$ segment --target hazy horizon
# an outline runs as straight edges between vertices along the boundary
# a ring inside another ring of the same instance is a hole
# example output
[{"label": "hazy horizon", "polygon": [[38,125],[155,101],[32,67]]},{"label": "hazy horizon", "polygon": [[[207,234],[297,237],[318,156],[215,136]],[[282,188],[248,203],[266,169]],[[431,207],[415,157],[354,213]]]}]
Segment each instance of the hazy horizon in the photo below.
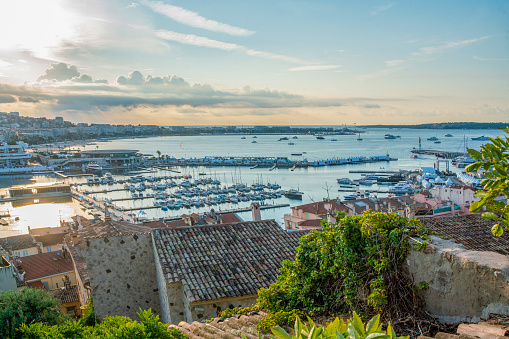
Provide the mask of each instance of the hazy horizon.
[{"label": "hazy horizon", "polygon": [[68,121],[93,123],[207,126],[234,125],[390,125],[459,122],[500,122],[509,118],[509,52],[508,35],[509,1],[360,1],[261,1],[257,2],[155,1],[91,0],[86,2],[53,0],[7,0],[0,3],[0,29],[4,33],[0,39],[0,111],[16,111],[25,116],[63,117]]}]

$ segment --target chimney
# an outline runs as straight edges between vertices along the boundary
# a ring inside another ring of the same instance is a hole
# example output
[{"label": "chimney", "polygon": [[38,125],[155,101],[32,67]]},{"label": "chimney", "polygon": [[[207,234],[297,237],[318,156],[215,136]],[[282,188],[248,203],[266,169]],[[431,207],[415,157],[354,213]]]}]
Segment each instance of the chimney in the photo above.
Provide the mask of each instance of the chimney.
[{"label": "chimney", "polygon": [[71,240],[73,244],[73,245],[77,245],[79,241],[78,236],[76,233],[72,233],[74,234],[71,234]]},{"label": "chimney", "polygon": [[260,204],[256,202],[252,202],[254,203],[251,203],[252,217],[253,221],[257,221],[261,220],[261,215]]},{"label": "chimney", "polygon": [[107,207],[105,207],[104,221],[111,221],[112,219]]},{"label": "chimney", "polygon": [[78,214],[76,217],[76,220],[78,224],[78,230],[83,229],[83,225],[81,223],[81,218]]}]

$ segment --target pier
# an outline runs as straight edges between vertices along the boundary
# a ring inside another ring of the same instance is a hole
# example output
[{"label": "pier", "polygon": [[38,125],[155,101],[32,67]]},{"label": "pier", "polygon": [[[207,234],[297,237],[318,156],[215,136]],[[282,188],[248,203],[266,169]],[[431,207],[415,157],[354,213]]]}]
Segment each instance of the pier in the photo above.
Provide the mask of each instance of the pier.
[{"label": "pier", "polygon": [[449,151],[429,150],[418,149],[414,149],[410,151],[415,154],[432,155],[443,158],[450,159],[466,155],[466,153],[464,152],[453,152]]}]

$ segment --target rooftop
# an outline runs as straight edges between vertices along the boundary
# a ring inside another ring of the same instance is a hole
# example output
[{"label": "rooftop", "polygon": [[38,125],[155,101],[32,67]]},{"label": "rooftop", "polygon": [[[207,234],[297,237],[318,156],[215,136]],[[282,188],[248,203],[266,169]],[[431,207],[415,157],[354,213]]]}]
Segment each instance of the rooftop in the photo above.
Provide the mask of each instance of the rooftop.
[{"label": "rooftop", "polygon": [[35,241],[39,243],[39,242],[42,243],[43,247],[48,247],[57,245],[62,244],[64,243],[64,239],[65,233],[61,233],[57,234],[52,234],[35,236]]},{"label": "rooftop", "polygon": [[423,224],[426,228],[439,233],[440,235],[448,237],[458,243],[463,245],[467,250],[480,251],[490,251],[499,253],[505,255],[509,255],[509,232],[506,231],[501,237],[495,237],[491,232],[491,228],[496,223],[492,220],[483,220],[480,214],[472,214],[472,215],[425,219]]},{"label": "rooftop", "polygon": [[282,260],[293,259],[299,244],[299,239],[303,232],[286,232],[273,220],[264,220],[230,224],[183,227],[153,230],[157,254],[167,283],[181,282],[185,293],[191,302],[211,300],[215,299],[256,294],[259,288],[268,286],[276,280]]},{"label": "rooftop", "polygon": [[25,281],[39,280],[45,277],[61,274],[73,271],[73,264],[71,259],[67,254],[67,258],[64,259],[63,252],[54,252],[44,253],[23,257],[21,261],[21,266],[25,272]]},{"label": "rooftop", "polygon": [[69,287],[63,287],[51,290],[49,292],[52,296],[60,300],[61,303],[67,303],[77,301],[79,300],[78,290],[76,285],[73,285]]},{"label": "rooftop", "polygon": [[[306,213],[312,213],[318,215],[324,215],[328,212],[325,208],[325,204],[328,202],[324,200],[321,201],[293,207],[292,208],[292,209],[301,210]],[[348,208],[341,204],[339,204],[334,200],[330,200],[331,208],[332,211],[336,210],[337,211],[347,212]]]},{"label": "rooftop", "polygon": [[82,151],[82,154],[96,155],[113,154],[135,153],[139,152],[138,151],[138,150],[116,149],[113,149],[111,150],[96,150]]},{"label": "rooftop", "polygon": [[31,248],[36,246],[30,234],[24,234],[22,235],[13,236],[2,238],[0,238],[0,246],[7,251],[18,251],[24,249]]}]

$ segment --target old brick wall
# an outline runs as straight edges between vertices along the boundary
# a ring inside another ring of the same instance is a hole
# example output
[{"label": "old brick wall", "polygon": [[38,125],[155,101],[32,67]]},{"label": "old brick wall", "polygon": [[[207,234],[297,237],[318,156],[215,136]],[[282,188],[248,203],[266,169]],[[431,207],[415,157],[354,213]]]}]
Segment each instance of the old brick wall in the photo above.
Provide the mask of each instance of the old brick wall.
[{"label": "old brick wall", "polygon": [[151,237],[150,233],[133,235],[113,236],[102,238],[93,238],[84,240],[85,255],[89,273],[92,296],[96,315],[101,319],[107,316],[127,316],[133,319],[138,319],[137,314],[140,308],[144,310],[151,308],[154,314],[161,314],[154,256]]}]

